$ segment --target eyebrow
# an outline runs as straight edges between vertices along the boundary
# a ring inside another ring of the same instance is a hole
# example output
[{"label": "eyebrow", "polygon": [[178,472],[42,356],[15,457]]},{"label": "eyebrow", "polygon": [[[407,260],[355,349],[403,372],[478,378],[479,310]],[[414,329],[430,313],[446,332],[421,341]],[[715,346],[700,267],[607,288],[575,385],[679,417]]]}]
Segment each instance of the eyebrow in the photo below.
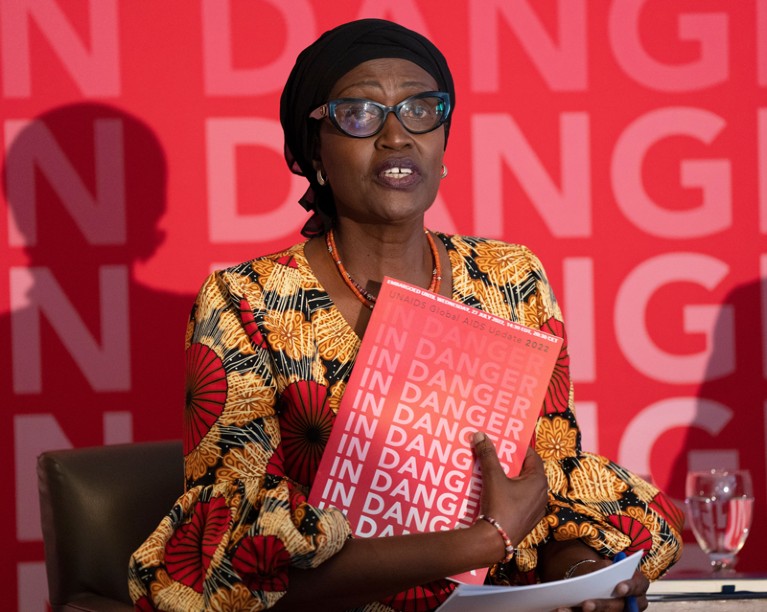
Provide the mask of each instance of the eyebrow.
[{"label": "eyebrow", "polygon": [[[373,87],[381,90],[382,92],[384,89],[383,85],[380,81],[374,80],[363,80],[349,85],[339,92],[338,96],[342,96],[344,92],[350,89],[360,87]],[[413,80],[411,81],[406,81],[400,84],[401,87],[408,88],[423,87],[425,91],[431,91],[432,89],[430,85],[420,80]]]}]

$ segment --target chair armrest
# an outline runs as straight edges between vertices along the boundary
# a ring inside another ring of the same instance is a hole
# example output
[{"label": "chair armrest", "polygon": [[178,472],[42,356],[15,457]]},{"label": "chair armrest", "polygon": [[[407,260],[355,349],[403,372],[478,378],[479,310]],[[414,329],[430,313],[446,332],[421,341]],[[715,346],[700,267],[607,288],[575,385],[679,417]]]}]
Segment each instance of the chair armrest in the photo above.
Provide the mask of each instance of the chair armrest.
[{"label": "chair armrest", "polygon": [[111,599],[95,595],[86,595],[59,607],[54,607],[52,612],[134,612],[134,607],[121,601]]}]

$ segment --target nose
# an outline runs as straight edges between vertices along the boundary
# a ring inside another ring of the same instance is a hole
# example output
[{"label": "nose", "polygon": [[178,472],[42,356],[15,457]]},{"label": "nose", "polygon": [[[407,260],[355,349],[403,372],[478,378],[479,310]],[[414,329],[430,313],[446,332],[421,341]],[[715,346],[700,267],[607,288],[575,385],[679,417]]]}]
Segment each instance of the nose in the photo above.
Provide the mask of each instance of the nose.
[{"label": "nose", "polygon": [[412,141],[412,134],[406,130],[394,112],[390,112],[384,121],[384,125],[380,132],[376,135],[377,140],[376,142],[377,146],[393,148],[399,148],[409,145]]}]

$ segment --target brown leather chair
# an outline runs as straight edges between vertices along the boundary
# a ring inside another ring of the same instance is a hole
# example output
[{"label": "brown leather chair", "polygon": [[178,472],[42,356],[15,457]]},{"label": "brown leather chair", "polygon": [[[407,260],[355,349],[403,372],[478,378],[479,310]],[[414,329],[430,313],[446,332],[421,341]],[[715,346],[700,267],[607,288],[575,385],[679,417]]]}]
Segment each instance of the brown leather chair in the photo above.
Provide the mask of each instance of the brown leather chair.
[{"label": "brown leather chair", "polygon": [[183,490],[183,464],[182,445],[180,441],[126,444],[45,452],[38,459],[37,467],[45,557],[50,603],[53,611],[97,611],[114,612],[133,609],[127,587],[127,571],[130,555],[146,538],[170,509]]}]

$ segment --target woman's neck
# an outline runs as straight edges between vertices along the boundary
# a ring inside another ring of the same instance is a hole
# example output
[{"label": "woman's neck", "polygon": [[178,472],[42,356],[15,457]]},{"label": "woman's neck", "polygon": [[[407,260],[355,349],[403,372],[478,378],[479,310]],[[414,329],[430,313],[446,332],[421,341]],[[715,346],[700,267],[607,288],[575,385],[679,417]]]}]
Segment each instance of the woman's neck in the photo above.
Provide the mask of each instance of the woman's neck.
[{"label": "woman's neck", "polygon": [[[422,226],[415,231],[391,233],[378,230],[368,231],[337,224],[334,231],[338,257],[347,269],[347,257],[352,269],[346,271],[366,290],[376,297],[384,276],[389,276],[425,288],[430,285],[434,263]],[[343,275],[328,249],[326,237],[318,237],[308,241],[304,249],[308,263],[338,310],[359,337],[363,336],[372,310],[365,300],[360,298],[344,279]],[[438,292],[447,297],[452,296],[452,272],[449,256],[441,240],[434,236],[435,249],[441,265],[442,277]]]},{"label": "woman's neck", "polygon": [[401,226],[365,225],[339,222],[333,227],[333,235],[339,256],[346,270],[355,280],[369,291],[376,293],[385,275],[426,288],[430,284],[435,264],[433,255],[422,224],[412,224],[406,227]]}]

